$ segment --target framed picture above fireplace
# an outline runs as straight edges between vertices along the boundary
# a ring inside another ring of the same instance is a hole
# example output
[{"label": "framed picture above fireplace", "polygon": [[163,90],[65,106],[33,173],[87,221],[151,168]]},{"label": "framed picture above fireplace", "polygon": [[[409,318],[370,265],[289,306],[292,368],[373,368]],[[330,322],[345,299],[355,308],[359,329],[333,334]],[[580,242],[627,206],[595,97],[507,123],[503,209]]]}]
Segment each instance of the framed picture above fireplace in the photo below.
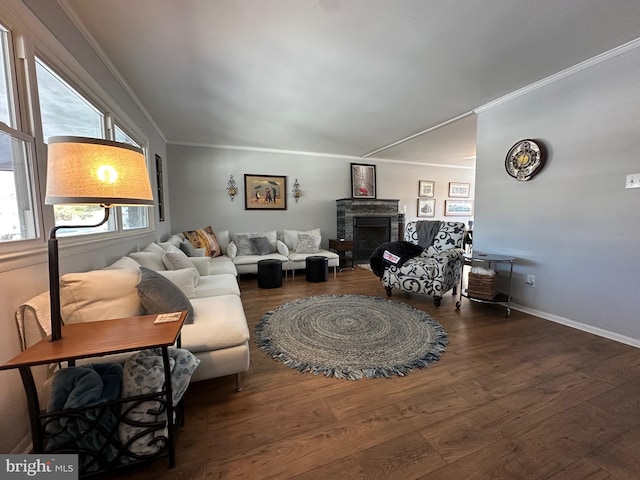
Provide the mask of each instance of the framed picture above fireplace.
[{"label": "framed picture above fireplace", "polygon": [[351,178],[352,198],[369,199],[376,199],[376,165],[351,163]]}]

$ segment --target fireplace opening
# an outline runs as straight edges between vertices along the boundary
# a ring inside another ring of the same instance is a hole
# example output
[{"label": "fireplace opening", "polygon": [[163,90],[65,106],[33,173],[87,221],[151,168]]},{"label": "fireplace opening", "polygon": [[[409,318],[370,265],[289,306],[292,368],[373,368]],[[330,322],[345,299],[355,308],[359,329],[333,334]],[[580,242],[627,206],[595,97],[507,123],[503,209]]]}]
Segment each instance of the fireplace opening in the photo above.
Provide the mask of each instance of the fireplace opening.
[{"label": "fireplace opening", "polygon": [[375,249],[381,244],[390,241],[391,225],[391,217],[354,217],[353,249],[354,261],[357,262],[367,261]]}]

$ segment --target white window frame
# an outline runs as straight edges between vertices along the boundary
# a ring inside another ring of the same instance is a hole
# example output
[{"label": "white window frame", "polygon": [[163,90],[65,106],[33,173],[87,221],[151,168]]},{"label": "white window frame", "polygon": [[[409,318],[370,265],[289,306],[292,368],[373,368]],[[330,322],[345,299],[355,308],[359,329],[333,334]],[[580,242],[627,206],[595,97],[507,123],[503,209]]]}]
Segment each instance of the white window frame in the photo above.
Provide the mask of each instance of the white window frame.
[{"label": "white window frame", "polygon": [[[42,262],[46,255],[46,240],[55,222],[52,207],[43,205],[46,180],[46,150],[41,127],[35,63],[36,55],[105,115],[104,138],[110,139],[114,135],[111,126],[115,123],[142,146],[151,180],[151,163],[148,138],[135,124],[124,111],[23,3],[10,0],[0,0],[0,22],[10,33],[10,45],[12,49],[9,62],[13,73],[12,91],[15,99],[13,109],[14,120],[21,139],[28,138],[32,149],[32,162],[31,169],[34,209],[36,216],[36,224],[39,234],[36,239],[0,242],[0,271]],[[98,242],[119,242],[124,238],[148,235],[155,230],[155,216],[150,209],[147,228],[123,230],[120,224],[120,213],[117,214],[117,231],[66,237],[60,246],[61,252],[71,246],[78,253],[95,249]]]}]

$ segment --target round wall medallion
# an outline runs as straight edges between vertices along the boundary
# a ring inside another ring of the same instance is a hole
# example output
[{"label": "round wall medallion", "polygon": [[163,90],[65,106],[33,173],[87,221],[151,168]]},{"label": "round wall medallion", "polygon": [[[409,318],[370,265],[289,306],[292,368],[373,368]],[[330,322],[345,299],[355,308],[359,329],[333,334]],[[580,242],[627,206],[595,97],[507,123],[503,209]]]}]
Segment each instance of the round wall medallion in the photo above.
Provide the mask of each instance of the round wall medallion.
[{"label": "round wall medallion", "polygon": [[541,168],[544,160],[541,145],[530,139],[518,141],[508,152],[505,161],[505,168],[508,174],[520,181],[526,181],[533,177]]}]

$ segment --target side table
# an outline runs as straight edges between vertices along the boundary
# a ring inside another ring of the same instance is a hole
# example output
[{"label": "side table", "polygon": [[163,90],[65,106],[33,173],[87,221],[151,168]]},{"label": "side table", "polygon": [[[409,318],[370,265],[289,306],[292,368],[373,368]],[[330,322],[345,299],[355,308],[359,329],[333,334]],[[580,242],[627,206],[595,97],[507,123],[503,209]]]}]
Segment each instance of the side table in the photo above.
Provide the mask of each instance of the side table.
[{"label": "side table", "polygon": [[[123,403],[152,399],[158,401],[166,410],[167,428],[166,449],[162,449],[156,454],[144,459],[168,456],[170,468],[175,465],[175,439],[174,408],[172,399],[171,376],[168,348],[175,343],[180,347],[180,333],[188,312],[182,312],[178,320],[164,323],[153,324],[158,315],[152,315],[82,323],[69,324],[62,326],[62,339],[52,343],[47,337],[0,366],[0,370],[18,368],[25,388],[30,418],[33,449],[33,453],[48,453],[44,439],[52,435],[45,431],[46,424],[52,416],[77,416],[87,409],[106,408],[118,413]],[[36,387],[31,370],[32,366],[65,362],[69,365],[73,365],[77,359],[96,357],[113,354],[130,352],[159,347],[162,352],[165,380],[163,388],[157,393],[121,399],[82,409],[47,413],[41,410]],[[87,455],[99,462],[101,452],[83,452]],[[149,431],[155,431],[165,427],[156,423],[149,424]],[[118,465],[102,465],[97,471],[102,471]],[[96,471],[86,472],[81,471],[79,475],[96,473]],[[62,453],[72,453],[67,446]],[[127,450],[124,446],[120,453],[126,454]]]},{"label": "side table", "polygon": [[[463,296],[471,301],[483,303],[489,303],[503,305],[506,309],[506,318],[510,316],[511,310],[510,306],[511,300],[511,286],[513,270],[513,265],[515,257],[493,254],[473,253],[463,254],[463,262],[461,267],[459,300],[456,303],[456,309],[460,309],[461,304],[461,300]],[[463,291],[462,285],[463,279],[463,273],[465,265],[473,266],[479,264],[485,266],[490,269],[498,264],[507,264],[509,269],[508,273],[507,292],[500,292],[491,299],[474,297],[467,292]]]},{"label": "side table", "polygon": [[[352,271],[354,268],[353,244],[353,240],[335,239],[329,239],[329,250],[334,251],[340,256],[339,261],[340,265],[346,265],[346,252],[351,252],[351,265]],[[340,267],[340,272],[342,269]]]}]

